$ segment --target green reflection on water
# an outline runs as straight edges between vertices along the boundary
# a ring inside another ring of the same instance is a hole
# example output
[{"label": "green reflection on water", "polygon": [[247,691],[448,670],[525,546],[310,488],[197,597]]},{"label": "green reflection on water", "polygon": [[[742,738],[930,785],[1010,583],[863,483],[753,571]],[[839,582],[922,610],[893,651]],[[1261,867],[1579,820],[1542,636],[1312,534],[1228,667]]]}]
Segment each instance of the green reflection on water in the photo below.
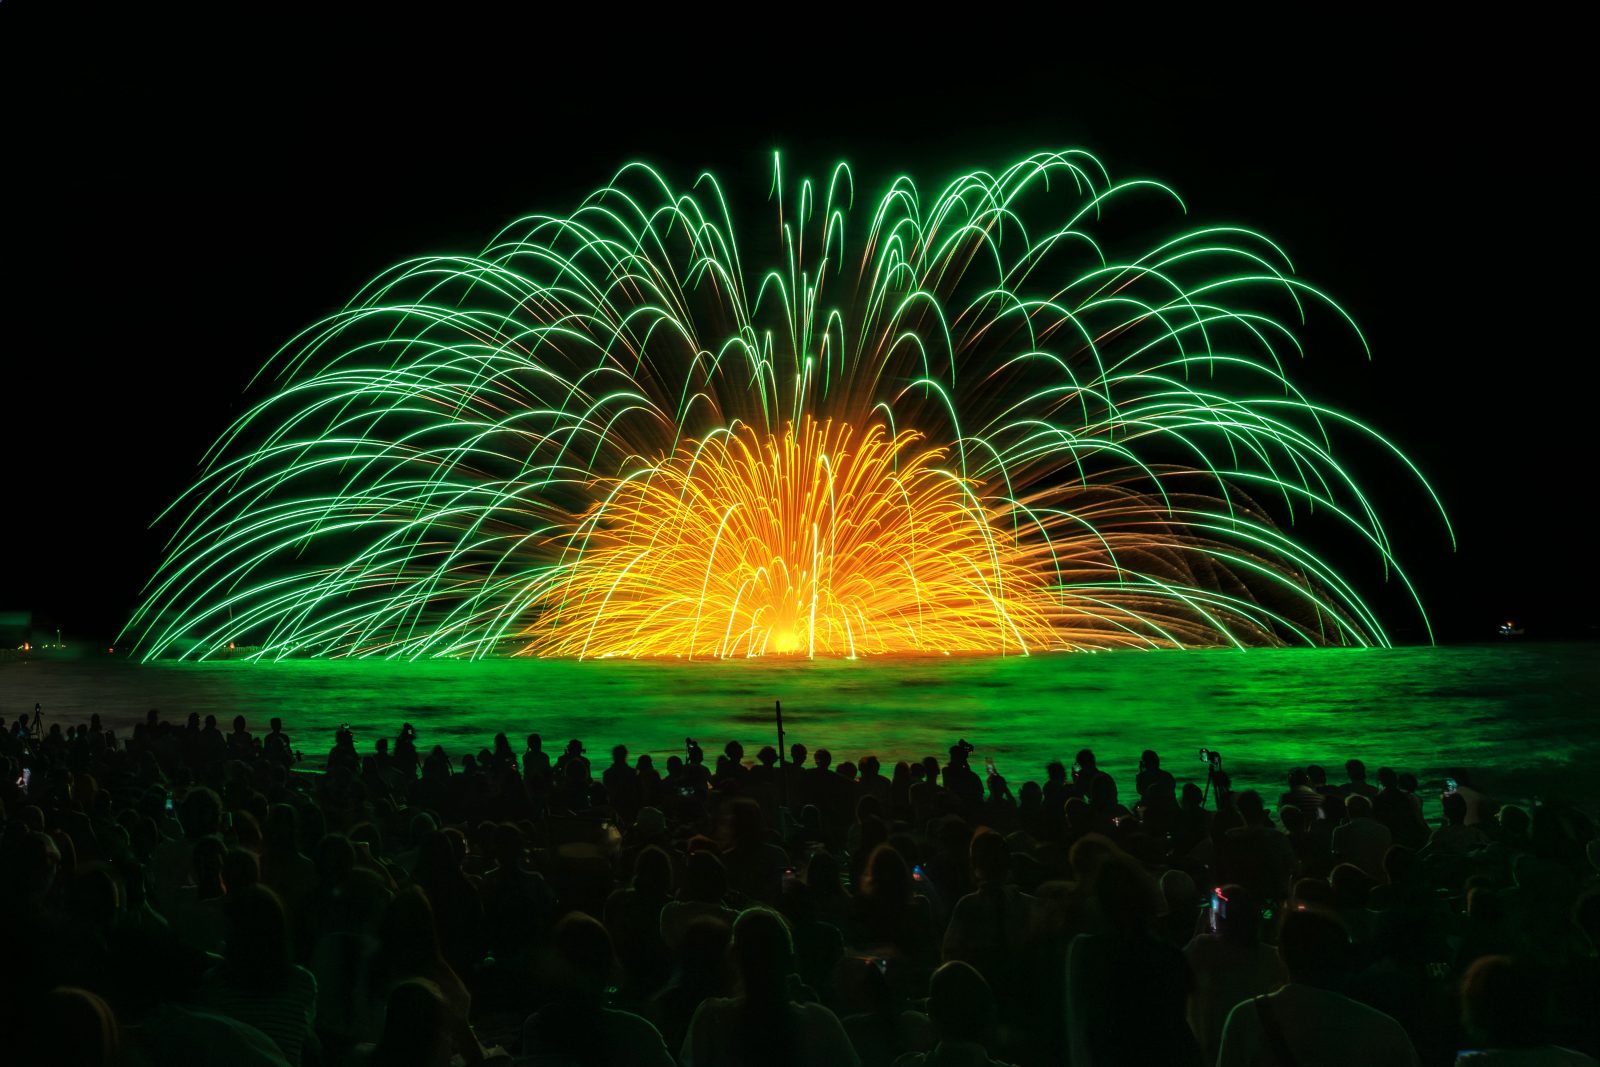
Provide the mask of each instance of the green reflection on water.
[{"label": "green reflection on water", "polygon": [[709,663],[536,661],[324,661],[136,665],[121,660],[0,664],[0,711],[13,718],[39,700],[57,721],[76,722],[96,710],[125,732],[152,705],[170,719],[195,711],[225,720],[242,711],[256,730],[278,714],[309,759],[321,758],[338,723],[352,723],[362,750],[409,719],[428,742],[459,752],[483,748],[500,729],[521,749],[523,735],[540,731],[555,752],[571,737],[581,738],[598,762],[613,743],[662,755],[678,751],[689,734],[713,751],[737,737],[750,753],[773,740],[772,703],[782,698],[788,740],[832,750],[836,762],[874,753],[887,760],[944,754],[957,737],[968,737],[1014,783],[1041,777],[1043,764],[1090,746],[1127,791],[1141,750],[1154,747],[1180,779],[1205,773],[1195,753],[1202,746],[1222,750],[1237,787],[1258,787],[1276,797],[1286,767],[1318,761],[1339,781],[1347,757],[1415,772],[1426,781],[1462,764],[1478,769],[1480,781],[1515,794],[1560,792],[1594,806],[1580,790],[1600,754],[1596,709],[1600,677],[1595,645],[1509,644],[1436,648],[1151,652],[1041,655],[1030,658],[961,658]]}]

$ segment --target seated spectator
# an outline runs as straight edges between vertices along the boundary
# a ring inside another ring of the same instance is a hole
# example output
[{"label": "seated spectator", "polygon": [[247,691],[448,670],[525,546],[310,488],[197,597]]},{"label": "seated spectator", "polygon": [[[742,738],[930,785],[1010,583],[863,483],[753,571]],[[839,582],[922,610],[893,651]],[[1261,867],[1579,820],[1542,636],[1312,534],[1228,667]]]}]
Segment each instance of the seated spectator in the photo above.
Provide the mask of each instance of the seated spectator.
[{"label": "seated spectator", "polygon": [[558,1067],[673,1067],[673,1061],[654,1025],[638,1015],[605,1007],[603,1002],[614,964],[611,940],[602,925],[588,915],[572,912],[557,924],[554,935],[554,950],[557,969],[557,997],[526,1019],[523,1028],[523,1053],[538,1063]]},{"label": "seated spectator", "polygon": [[1184,950],[1195,983],[1188,1002],[1188,1021],[1203,1048],[1205,1063],[1215,1063],[1226,1018],[1235,1005],[1252,997],[1272,992],[1284,984],[1288,977],[1275,946],[1263,942],[1260,935],[1271,915],[1271,904],[1250,896],[1242,886],[1228,885],[1215,890],[1210,911],[1210,930],[1193,937]]},{"label": "seated spectator", "polygon": [[1280,950],[1290,981],[1275,993],[1240,1002],[1227,1016],[1217,1060],[1218,1067],[1252,1067],[1296,1063],[1382,1067],[1416,1067],[1419,1059],[1403,1027],[1390,1017],[1334,991],[1347,979],[1352,963],[1351,944],[1343,926],[1332,917],[1312,911],[1291,911],[1286,915],[1280,935]]},{"label": "seated spectator", "polygon": [[731,937],[731,927],[717,919],[702,917],[691,920],[684,932],[680,949],[675,955],[674,973],[666,986],[651,999],[647,1007],[648,1016],[660,1031],[668,1047],[681,1049],[691,1021],[702,1002],[709,998],[726,996],[733,980],[729,967],[728,948]]},{"label": "seated spectator", "polygon": [[938,1042],[931,1052],[909,1052],[893,1062],[895,1067],[940,1067],[947,1064],[975,1067],[1008,1067],[1003,1062],[989,1058],[987,1047],[997,1020],[994,996],[978,972],[965,963],[954,961],[943,965],[934,974],[930,984],[929,1015]]},{"label": "seated spectator", "polygon": [[1018,966],[1034,939],[1035,899],[1008,883],[1011,856],[1003,838],[992,830],[981,830],[971,838],[970,861],[977,889],[958,900],[943,938],[943,960],[969,963],[985,978],[987,988],[1011,995],[1014,980],[1027,975],[1027,969]]},{"label": "seated spectator", "polygon": [[1468,801],[1460,792],[1444,794],[1441,799],[1442,824],[1433,830],[1423,851],[1430,854],[1464,855],[1488,844],[1489,840],[1480,827],[1466,823],[1469,810]]},{"label": "seated spectator", "polygon": [[1130,857],[1116,851],[1100,861],[1090,885],[1097,932],[1079,935],[1071,942],[1067,963],[1067,1032],[1072,1065],[1155,1063],[1171,1065],[1199,1065],[1201,1049],[1184,1016],[1191,980],[1183,953],[1154,936],[1153,924],[1163,905],[1157,883]]},{"label": "seated spectator", "polygon": [[851,964],[840,984],[850,990],[849,1002],[858,1005],[860,1010],[843,1018],[842,1023],[864,1067],[887,1067],[907,1052],[925,1052],[932,1048],[935,1040],[930,1021],[924,1013],[910,1009],[902,998],[896,996],[885,976],[884,961],[868,957],[857,957]]},{"label": "seated spectator", "polygon": [[1597,1061],[1590,1056],[1549,1043],[1548,990],[1541,976],[1500,954],[1477,958],[1463,978],[1461,991],[1463,1028],[1474,1047],[1460,1052],[1455,1061],[1458,1067],[1595,1067]]},{"label": "seated spectator", "polygon": [[860,1062],[838,1018],[823,1005],[796,1001],[789,990],[794,969],[793,950],[787,925],[776,912],[758,907],[742,912],[734,924],[732,949],[742,992],[733,998],[712,998],[703,1002],[691,1022],[678,1060],[683,1067],[738,1067],[781,1060],[794,1067],[859,1067]]},{"label": "seated spectator", "polygon": [[762,812],[758,804],[748,797],[738,797],[729,806],[729,828],[730,844],[722,856],[731,889],[749,898],[767,904],[775,904],[782,889],[783,876],[790,859],[782,848],[765,841]]},{"label": "seated spectator", "polygon": [[731,926],[737,914],[722,902],[728,891],[726,871],[720,859],[710,850],[701,850],[690,855],[687,865],[685,883],[677,899],[664,905],[661,912],[661,935],[669,950],[676,951],[681,944],[688,924],[697,918],[711,917]]},{"label": "seated spectator", "polygon": [[400,891],[389,904],[379,929],[378,943],[371,961],[368,988],[375,997],[387,1000],[388,992],[401,982],[411,979],[424,979],[436,987],[450,1012],[455,1028],[464,1028],[470,1015],[471,995],[461,978],[444,957],[440,947],[433,911],[426,894],[420,887],[411,886]]},{"label": "seated spectator", "polygon": [[223,911],[227,889],[222,874],[227,849],[219,837],[209,836],[192,843],[190,851],[192,866],[189,883],[171,890],[162,909],[168,917],[177,936],[187,945],[197,950],[213,954],[220,953],[226,937],[226,922]]},{"label": "seated spectator", "polygon": [[855,898],[851,926],[846,938],[851,946],[894,958],[898,981],[918,982],[931,973],[937,954],[930,907],[926,898],[915,893],[913,873],[902,856],[890,844],[881,844],[874,849],[868,861],[860,891]]},{"label": "seated spectator", "polygon": [[232,891],[226,901],[227,939],[223,963],[209,971],[202,985],[199,1001],[204,1010],[232,1018],[258,1029],[272,1039],[290,1064],[300,1064],[304,1047],[317,1041],[312,1028],[317,998],[317,983],[310,971],[294,963],[287,917],[278,896],[265,886],[255,885]]},{"label": "seated spectator", "polygon": [[614,891],[607,899],[604,910],[604,921],[625,975],[624,985],[629,997],[643,1000],[659,988],[669,977],[671,958],[661,934],[661,912],[672,899],[673,874],[670,857],[662,848],[652,845],[643,849],[635,859],[632,885]]},{"label": "seated spectator", "polygon": [[387,1001],[385,1026],[377,1044],[359,1047],[353,1055],[354,1067],[449,1067],[453,1060],[453,1043],[450,1013],[437,987],[423,979],[414,979],[399,983],[390,994]]},{"label": "seated spectator", "polygon": [[24,1058],[17,1061],[36,1064],[40,1067],[115,1067],[121,1062],[122,1046],[120,1030],[112,1009],[102,998],[85,989],[64,986],[53,989],[45,998],[31,1034],[13,1035],[7,1038],[10,1053]]}]

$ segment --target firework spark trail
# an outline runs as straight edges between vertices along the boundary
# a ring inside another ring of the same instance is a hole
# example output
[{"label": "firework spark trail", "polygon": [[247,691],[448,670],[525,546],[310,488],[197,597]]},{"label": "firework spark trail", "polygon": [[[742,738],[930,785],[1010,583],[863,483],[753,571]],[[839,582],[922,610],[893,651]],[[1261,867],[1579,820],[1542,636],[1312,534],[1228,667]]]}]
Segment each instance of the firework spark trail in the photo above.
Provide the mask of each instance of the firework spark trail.
[{"label": "firework spark trail", "polygon": [[140,656],[208,656],[236,641],[266,655],[819,655],[1285,643],[1387,643],[1383,628],[1352,581],[1288,531],[1311,510],[1328,514],[1404,583],[1382,524],[1357,479],[1333,454],[1336,436],[1375,440],[1432,495],[1410,461],[1358,420],[1308,401],[1287,377],[1309,306],[1343,310],[1296,276],[1279,246],[1251,230],[1220,225],[1185,230],[1133,258],[1109,254],[1116,219],[1142,223],[1152,198],[1184,210],[1173,191],[1149,180],[1114,181],[1090,154],[1070,151],[1032,156],[998,173],[971,172],[927,199],[906,176],[860,209],[848,166],[789,191],[774,157],[778,263],[761,269],[743,255],[727,195],[709,173],[681,191],[648,165],[632,164],[567,217],[531,216],[506,227],[480,255],[415,258],[380,274],[343,309],[295,337],[267,367],[274,387],[223,435],[195,486],[167,511],[175,533],[128,629]]}]

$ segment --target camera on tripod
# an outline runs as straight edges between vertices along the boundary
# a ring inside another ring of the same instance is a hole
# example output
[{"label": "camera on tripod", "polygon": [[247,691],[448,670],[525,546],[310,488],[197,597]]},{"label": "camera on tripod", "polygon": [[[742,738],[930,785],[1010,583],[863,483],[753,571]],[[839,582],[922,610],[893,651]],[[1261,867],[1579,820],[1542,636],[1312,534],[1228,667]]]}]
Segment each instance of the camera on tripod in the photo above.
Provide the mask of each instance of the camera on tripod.
[{"label": "camera on tripod", "polygon": [[1200,760],[1207,764],[1213,771],[1221,769],[1222,763],[1222,757],[1220,752],[1206,748],[1200,748],[1198,752]]}]

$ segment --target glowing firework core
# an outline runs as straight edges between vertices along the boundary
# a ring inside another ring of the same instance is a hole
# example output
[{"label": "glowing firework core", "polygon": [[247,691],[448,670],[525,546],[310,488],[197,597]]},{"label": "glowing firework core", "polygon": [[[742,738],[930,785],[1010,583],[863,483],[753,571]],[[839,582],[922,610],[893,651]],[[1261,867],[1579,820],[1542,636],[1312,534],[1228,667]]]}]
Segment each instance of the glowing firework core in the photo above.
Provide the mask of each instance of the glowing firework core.
[{"label": "glowing firework core", "polygon": [[924,447],[918,434],[908,430],[892,438],[877,424],[859,433],[848,425],[809,419],[780,435],[760,435],[749,425],[683,447],[657,466],[632,477],[609,480],[569,541],[570,564],[539,605],[529,649],[540,654],[708,657],[966,651],[1020,652],[1049,646],[1052,599],[1015,543],[997,535],[970,485],[944,467],[945,451]]}]

